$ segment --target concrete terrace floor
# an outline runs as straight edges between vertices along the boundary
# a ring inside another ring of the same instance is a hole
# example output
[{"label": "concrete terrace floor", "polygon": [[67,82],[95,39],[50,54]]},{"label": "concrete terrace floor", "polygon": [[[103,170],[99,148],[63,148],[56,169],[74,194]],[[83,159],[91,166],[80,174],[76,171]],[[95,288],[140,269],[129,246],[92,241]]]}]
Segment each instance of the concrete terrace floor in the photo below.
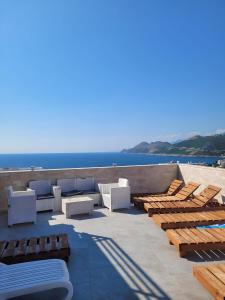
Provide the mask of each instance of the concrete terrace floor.
[{"label": "concrete terrace floor", "polygon": [[[24,237],[36,236],[64,232],[68,233],[71,249],[71,255],[68,265],[70,275],[74,288],[74,300],[112,300],[163,299],[186,300],[190,299],[201,300],[213,299],[208,293],[197,281],[192,274],[192,265],[204,262],[196,254],[186,259],[180,258],[174,246],[169,245],[165,232],[155,225],[153,221],[144,213],[133,207],[129,209],[111,213],[105,208],[95,209],[92,216],[82,216],[66,220],[63,214],[44,213],[38,214],[37,224],[17,225],[11,228],[7,228],[7,215],[0,215],[0,239],[18,239]],[[61,299],[63,290],[52,293],[45,293],[31,297],[21,297],[18,299]],[[212,261],[217,258],[207,258]]]}]

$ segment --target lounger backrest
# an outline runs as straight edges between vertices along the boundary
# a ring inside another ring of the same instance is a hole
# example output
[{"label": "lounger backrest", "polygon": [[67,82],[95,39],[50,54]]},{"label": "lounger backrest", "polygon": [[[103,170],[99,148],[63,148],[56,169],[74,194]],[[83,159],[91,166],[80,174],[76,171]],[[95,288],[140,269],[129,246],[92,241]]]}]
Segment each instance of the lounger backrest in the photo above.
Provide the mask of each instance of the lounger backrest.
[{"label": "lounger backrest", "polygon": [[211,185],[210,185],[202,191],[199,195],[196,195],[192,201],[201,207],[205,206],[206,205],[220,192],[221,188]]},{"label": "lounger backrest", "polygon": [[173,180],[170,185],[167,191],[167,194],[171,196],[177,193],[181,187],[183,183],[183,181],[181,180],[176,180],[178,179],[174,180]]},{"label": "lounger backrest", "polygon": [[191,182],[187,184],[176,194],[176,197],[182,200],[185,200],[189,198],[200,185],[200,184],[192,182]]}]

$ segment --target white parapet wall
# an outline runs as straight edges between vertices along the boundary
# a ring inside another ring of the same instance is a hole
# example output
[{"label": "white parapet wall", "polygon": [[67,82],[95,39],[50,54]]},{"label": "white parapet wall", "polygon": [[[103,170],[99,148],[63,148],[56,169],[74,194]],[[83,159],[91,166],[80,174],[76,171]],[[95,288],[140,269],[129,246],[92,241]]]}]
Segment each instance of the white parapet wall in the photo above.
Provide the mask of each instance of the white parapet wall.
[{"label": "white parapet wall", "polygon": [[193,181],[201,184],[200,188],[195,192],[198,193],[209,184],[215,185],[219,187],[221,187],[221,191],[216,198],[220,203],[225,202],[225,169],[219,168],[210,167],[202,166],[187,164],[179,164],[178,167],[178,178],[182,179],[186,182]]},{"label": "white parapet wall", "polygon": [[51,179],[52,183],[55,184],[57,179],[64,178],[80,177],[93,176],[97,183],[103,183],[116,182],[121,177],[127,178],[131,184],[131,193],[143,193],[148,192],[152,193],[163,192],[168,186],[173,179],[177,178],[178,174],[178,166],[175,164],[163,164],[161,165],[129,166],[118,167],[85,168],[44,170],[24,171],[4,171],[0,172],[0,212],[7,210],[7,201],[4,189],[7,186],[12,185],[15,190],[25,190],[29,181],[34,180],[47,179]]}]

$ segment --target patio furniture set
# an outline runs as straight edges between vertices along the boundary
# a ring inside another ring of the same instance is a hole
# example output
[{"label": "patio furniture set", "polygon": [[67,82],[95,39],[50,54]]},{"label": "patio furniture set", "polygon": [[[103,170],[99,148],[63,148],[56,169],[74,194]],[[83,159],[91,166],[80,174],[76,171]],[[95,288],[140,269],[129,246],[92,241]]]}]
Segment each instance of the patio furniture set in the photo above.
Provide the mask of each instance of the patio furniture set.
[{"label": "patio furniture set", "polygon": [[[193,183],[186,184],[182,189],[183,182],[175,179],[164,193],[155,195],[151,194],[139,194],[133,195],[132,200],[137,207],[143,208],[154,221],[158,225],[164,230],[166,230],[166,234],[171,245],[174,245],[178,250],[180,257],[186,257],[190,252],[207,251],[225,251],[225,228],[215,227],[214,228],[200,227],[198,226],[208,226],[214,224],[225,224],[225,206],[213,198],[220,192],[221,188],[211,185],[209,185],[198,194],[193,196],[194,191],[199,187],[199,184]],[[193,274],[199,281],[211,294],[216,299],[225,299],[225,263],[220,264],[212,264],[201,266],[193,266]]]},{"label": "patio furniture set", "polygon": [[129,208],[130,204],[130,189],[128,180],[120,177],[117,183],[99,184],[96,183],[93,177],[77,178],[61,179],[56,181],[57,185],[53,186],[50,180],[43,180],[29,181],[27,191],[13,191],[13,188],[10,186],[6,188],[8,199],[8,225],[11,226],[15,224],[29,222],[36,222],[37,212],[49,211],[62,212],[65,214],[66,218],[70,218],[72,215],[83,214],[91,214],[94,208],[94,205],[102,205],[106,207],[111,211],[123,208]]},{"label": "patio furniture set", "polygon": [[[163,194],[137,194],[132,196],[132,200],[135,205],[146,210],[148,214],[166,233],[170,244],[176,247],[181,257],[185,257],[191,252],[198,251],[217,250],[221,251],[225,250],[225,228],[201,228],[197,226],[216,224],[225,224],[225,206],[213,198],[220,192],[220,188],[212,185],[208,186],[196,195],[194,193],[200,185],[193,182],[184,185],[182,180],[174,180]],[[51,236],[0,242],[0,299],[6,299],[10,297],[23,295],[57,287],[63,287],[67,289],[67,295],[65,299],[72,299],[73,289],[65,263],[61,259],[67,261],[70,254],[69,242],[66,234],[60,234]],[[121,177],[117,183],[101,184],[96,185],[93,179],[82,180],[76,178],[72,179],[57,180],[57,186],[51,186],[51,181],[33,181],[29,183],[29,187],[27,191],[14,192],[11,187],[7,188],[9,207],[9,225],[24,221],[27,207],[33,211],[26,220],[36,221],[36,212],[51,209],[55,211],[61,210],[68,218],[74,214],[91,213],[95,204],[102,204],[111,210],[130,207],[130,189],[128,180]],[[193,266],[193,274],[209,291],[217,299],[225,299],[225,264],[211,264],[213,265]],[[34,267],[39,269],[31,281],[27,281],[30,271]],[[23,276],[19,281],[16,275],[21,272]],[[19,217],[18,213],[22,206],[24,210]],[[34,262],[37,259],[46,259]],[[43,203],[37,202],[47,200]],[[12,282],[9,281],[12,276]],[[80,185],[80,189],[76,188]]]},{"label": "patio furniture set", "polygon": [[[57,288],[63,288],[67,290],[64,300],[70,300],[73,295],[73,287],[69,279],[69,274],[65,262],[69,260],[70,250],[67,234],[62,233],[57,235],[34,237],[18,240],[0,241],[0,298],[1,300]],[[91,214],[95,205],[102,205],[106,207],[111,211],[122,208],[129,208],[130,204],[130,189],[128,180],[120,177],[117,183],[97,184],[92,176],[86,178],[73,178],[57,180],[57,184],[53,186],[50,180],[42,180],[30,181],[26,191],[14,191],[10,185],[6,189],[8,200],[8,225],[11,226],[15,224],[29,222],[36,222],[37,212],[47,211],[51,210],[56,212],[60,211],[64,213],[67,219],[76,214]]]}]

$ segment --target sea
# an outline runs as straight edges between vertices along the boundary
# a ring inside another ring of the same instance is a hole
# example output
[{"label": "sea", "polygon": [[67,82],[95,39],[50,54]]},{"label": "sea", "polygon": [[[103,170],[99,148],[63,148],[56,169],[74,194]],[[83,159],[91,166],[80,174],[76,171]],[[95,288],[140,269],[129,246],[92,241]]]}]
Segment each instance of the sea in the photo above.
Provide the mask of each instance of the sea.
[{"label": "sea", "polygon": [[175,162],[185,163],[204,164],[211,164],[217,161],[220,157],[180,156],[150,155],[148,154],[135,154],[116,152],[106,153],[54,153],[20,154],[0,154],[0,168],[7,169],[7,168],[11,169],[26,168],[40,168],[47,169],[70,168],[94,167],[117,166],[138,165],[157,164]]}]

